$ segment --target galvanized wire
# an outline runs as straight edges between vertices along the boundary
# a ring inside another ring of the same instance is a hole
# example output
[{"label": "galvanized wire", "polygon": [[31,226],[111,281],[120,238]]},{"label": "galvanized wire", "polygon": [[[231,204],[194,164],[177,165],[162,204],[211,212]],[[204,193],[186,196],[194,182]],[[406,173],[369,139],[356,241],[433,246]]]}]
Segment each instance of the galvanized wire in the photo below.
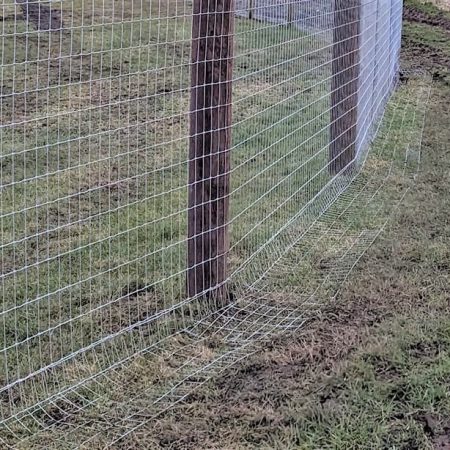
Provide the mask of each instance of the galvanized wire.
[{"label": "galvanized wire", "polygon": [[[4,445],[54,446],[90,442],[123,439],[143,424],[145,406],[154,405],[150,417],[179,401],[208,378],[253,351],[257,343],[274,333],[298,331],[346,276],[360,256],[382,230],[387,218],[381,186],[399,174],[396,155],[410,142],[403,172],[416,168],[419,123],[424,113],[413,97],[397,101],[389,121],[409,136],[397,145],[375,144],[387,104],[397,85],[402,13],[402,0],[363,0],[359,6],[358,72],[357,89],[356,151],[349,163],[355,170],[331,174],[329,154],[332,104],[334,8],[330,0],[235,2],[231,162],[229,270],[226,281],[232,288],[234,300],[224,307],[185,296],[187,247],[189,114],[192,6],[190,2],[124,0],[18,1],[2,3],[0,81],[0,205],[2,306],[0,312],[0,423]],[[150,379],[151,387],[141,385],[132,400],[120,391],[135,371]],[[384,162],[378,178],[367,177],[367,168],[375,153]],[[363,207],[370,226],[358,228],[351,224]],[[323,269],[311,270],[320,252],[330,255]],[[426,81],[414,91],[423,102],[427,95]],[[398,139],[397,133],[385,131],[385,139]],[[401,196],[387,204],[401,203]]]}]

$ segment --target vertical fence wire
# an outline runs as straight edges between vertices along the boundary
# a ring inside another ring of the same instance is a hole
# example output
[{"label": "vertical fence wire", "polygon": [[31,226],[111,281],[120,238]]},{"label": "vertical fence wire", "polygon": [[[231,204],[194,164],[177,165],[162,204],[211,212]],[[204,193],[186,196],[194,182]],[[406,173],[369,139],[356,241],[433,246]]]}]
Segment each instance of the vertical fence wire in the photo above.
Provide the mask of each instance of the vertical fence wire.
[{"label": "vertical fence wire", "polygon": [[246,293],[308,226],[342,194],[363,165],[397,77],[402,15],[402,0],[212,0],[191,2],[178,0],[82,0],[42,2],[38,0],[2,0],[0,92],[0,220],[1,239],[0,382],[0,424],[5,428],[5,442],[16,442],[57,420],[46,410],[71,392],[70,406],[57,406],[63,411],[83,409],[91,403],[89,395],[76,396],[98,378],[162,343],[170,348],[182,328],[224,305],[210,295],[225,285],[221,296],[231,303]]}]

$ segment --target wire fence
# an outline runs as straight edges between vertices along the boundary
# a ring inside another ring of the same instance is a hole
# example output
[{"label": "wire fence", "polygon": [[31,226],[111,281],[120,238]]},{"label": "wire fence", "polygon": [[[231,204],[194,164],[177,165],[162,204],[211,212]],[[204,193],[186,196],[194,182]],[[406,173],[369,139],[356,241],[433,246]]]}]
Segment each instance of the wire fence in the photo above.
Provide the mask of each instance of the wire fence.
[{"label": "wire fence", "polygon": [[[318,221],[341,201],[349,201],[346,192],[364,168],[390,97],[398,81],[402,0],[238,0],[192,1],[92,0],[53,1],[3,0],[1,21],[0,104],[0,225],[1,232],[0,419],[5,445],[15,445],[57,425],[69,426],[70,417],[88,409],[95,412],[100,398],[127,403],[113,387],[130,372],[146,377],[151,385],[169,380],[175,369],[162,373],[152,358],[152,372],[140,373],[141,358],[159,347],[178,368],[188,367],[191,374],[205,366],[204,347],[181,332],[188,328],[204,338],[203,324],[227,331],[236,303],[252,296],[250,327],[233,335],[233,342],[247,342],[273,328],[275,317],[279,328],[297,329],[305,317],[294,318],[274,293],[283,291],[288,275],[270,278],[270,297],[263,302],[262,279],[300,242],[319,242]],[[289,265],[305,292],[317,293],[318,280],[302,271],[312,260],[304,255]],[[319,251],[330,250],[347,235],[345,225],[339,233],[333,228]],[[89,417],[76,425],[85,429],[102,419]],[[364,234],[361,246],[373,241],[376,232]],[[356,241],[348,240],[343,251],[351,251]],[[230,315],[211,316],[225,308]],[[346,270],[345,257],[338,266]],[[350,213],[339,214],[343,221]]]}]

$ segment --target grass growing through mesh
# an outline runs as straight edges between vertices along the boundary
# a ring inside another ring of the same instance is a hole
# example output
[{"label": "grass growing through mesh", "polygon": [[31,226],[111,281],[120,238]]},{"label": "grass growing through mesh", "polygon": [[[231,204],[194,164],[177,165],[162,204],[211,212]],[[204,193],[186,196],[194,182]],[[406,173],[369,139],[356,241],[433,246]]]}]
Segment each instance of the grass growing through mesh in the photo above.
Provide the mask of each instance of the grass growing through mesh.
[{"label": "grass growing through mesh", "polygon": [[[46,424],[53,428],[52,432],[37,435],[36,440],[31,441],[30,448],[43,438],[49,447],[62,445],[56,438],[54,432],[65,426],[65,440],[75,442],[85,438],[86,431],[84,427],[91,417],[97,417],[97,423],[92,429],[97,432],[90,445],[101,447],[122,432],[121,421],[129,417],[132,424],[137,419],[133,417],[144,413],[138,409],[143,407],[146,415],[150,417],[153,411],[150,400],[165,392],[166,384],[174,381],[178,365],[182,365],[193,355],[189,349],[190,339],[183,335],[180,340],[176,338],[168,340],[166,349],[159,355],[150,354],[136,360],[125,369],[110,373],[93,386],[89,385],[89,390],[80,389],[83,401],[77,404],[80,408],[86,406],[89,412],[87,417],[84,412],[71,411],[64,399],[56,403],[47,411]],[[326,274],[327,268],[323,263],[336,257],[334,250],[340,256],[344,248],[352,244],[352,239],[345,240],[346,232],[356,235],[370,227],[380,226],[381,223],[371,210],[355,207],[332,225],[335,232],[341,230],[344,234],[337,242],[334,235],[325,235],[320,245],[312,245],[312,251],[305,257],[294,253],[300,261],[291,261],[289,274],[277,280],[272,278],[269,288],[275,293],[281,293],[294,287],[299,288],[299,293],[306,289],[305,280],[311,281],[313,291]],[[414,109],[410,108],[405,110],[408,115],[405,120],[403,111],[388,109],[385,126],[382,130],[369,159],[367,168],[370,174],[363,170],[361,184],[365,181],[380,182],[379,178],[386,175],[386,165],[392,164],[392,170],[388,185],[383,187],[382,196],[376,203],[387,208],[381,211],[381,222],[390,213],[389,208],[398,198],[401,183],[404,176],[405,146],[411,136],[407,129],[401,134],[400,129],[412,122]],[[192,350],[199,352],[197,363],[199,368],[221,355],[226,349],[214,342],[204,341],[201,345],[194,340]],[[407,105],[411,100],[411,86],[403,86],[396,94],[394,105]],[[79,361],[75,364],[69,364],[65,371],[79,376],[85,369]],[[155,437],[144,431],[145,442],[157,446],[159,437]],[[270,445],[280,446],[286,438],[278,433]],[[88,399],[98,398],[102,399],[92,406],[87,405]],[[295,306],[298,298],[290,296],[291,306]],[[167,424],[168,416],[163,417],[163,433]],[[335,214],[348,205],[342,204],[336,208]],[[301,263],[298,271],[292,271],[292,266]],[[125,391],[116,392],[118,386],[126,386]],[[58,413],[58,407],[65,412],[62,416]],[[114,420],[114,428],[110,426],[110,420]],[[133,345],[125,340],[122,345]],[[227,447],[229,442],[219,444]],[[398,150],[393,155],[393,146]],[[177,360],[177,351],[182,351]],[[198,408],[199,415],[203,408]],[[80,429],[84,436],[80,437]],[[109,352],[105,351],[106,359]],[[101,354],[96,357],[101,360]]]},{"label": "grass growing through mesh", "polygon": [[[159,312],[183,300],[185,257],[190,24],[184,4],[172,2],[155,7],[124,2],[120,11],[112,4],[104,7],[79,1],[68,5],[53,3],[52,8],[61,8],[65,28],[60,32],[39,32],[21,19],[3,21],[1,77],[2,81],[1,176],[2,285],[4,314],[0,318],[2,358],[0,377],[2,386],[33,373]],[[232,163],[232,238],[235,243],[233,258],[236,264],[242,262],[306,201],[300,194],[281,206],[287,193],[325,165],[327,130],[327,107],[329,59],[321,35],[311,39],[295,28],[237,20]],[[3,396],[6,415],[80,382],[172,332],[180,317],[175,316],[145,335],[126,333],[64,363],[64,372],[50,371]],[[326,170],[312,185],[309,195],[327,180]],[[309,98],[311,106],[299,107],[299,99]],[[4,15],[14,15],[14,7],[7,7]]]},{"label": "grass growing through mesh", "polygon": [[[426,372],[422,365],[415,371],[415,358],[404,354],[405,349],[428,353],[434,358],[436,344],[445,350],[445,318],[429,327],[426,321],[417,329],[428,307],[443,308],[445,303],[444,280],[437,286],[434,306],[422,304],[415,319],[407,318],[410,308],[419,308],[422,297],[410,298],[422,285],[422,280],[407,289],[408,280],[417,276],[415,262],[419,253],[413,250],[417,242],[409,242],[409,237],[397,244],[397,239],[405,234],[404,224],[414,216],[419,221],[419,214],[409,207],[401,210],[401,219],[393,242],[382,241],[358,273],[358,280],[353,279],[345,286],[341,301],[330,304],[324,302],[321,310],[305,331],[286,337],[275,335],[248,361],[201,388],[173,413],[163,414],[156,422],[150,418],[153,411],[149,401],[156,390],[164,391],[157,382],[153,385],[142,380],[153,379],[155,366],[164,371],[158,381],[171,383],[170,371],[178,366],[172,354],[190,342],[178,341],[158,363],[158,358],[139,358],[129,369],[118,372],[108,379],[112,386],[125,384],[127,391],[123,394],[108,394],[108,380],[103,386],[103,393],[111,403],[98,403],[90,413],[95,417],[109,417],[92,428],[98,432],[88,445],[101,448],[126,430],[121,421],[130,417],[128,424],[141,426],[136,433],[125,437],[118,446],[144,445],[158,449],[168,445],[177,448],[353,448],[364,448],[372,441],[383,448],[409,441],[421,444],[427,440],[420,432],[420,421],[429,420],[421,413],[411,419],[395,416],[404,410],[403,397],[422,408],[442,397],[443,386],[433,387],[447,376],[445,354],[439,378],[434,370]],[[375,203],[383,207],[378,219],[372,210],[359,207],[345,214],[346,220],[338,220],[334,225],[334,231],[350,228],[345,237],[379,225],[393,212],[389,209],[402,197],[404,172],[405,148],[411,136],[407,131],[400,133],[400,128],[412,122],[414,108],[405,109],[409,116],[401,121],[403,105],[421,97],[411,96],[414,79],[397,91],[393,105],[401,105],[395,114],[388,108],[386,123],[392,125],[382,129],[369,160],[364,178],[377,184],[379,176],[386,175],[386,165],[392,164],[391,175]],[[332,245],[341,248],[351,244],[351,239],[333,242],[334,236],[326,236],[301,263],[298,271],[291,268],[300,261],[292,261],[285,276],[269,279],[274,294],[290,293],[291,307],[299,300],[291,288],[297,287],[301,293],[308,280],[320,281],[327,269],[322,263],[334,257]],[[199,366],[208,364],[227,350],[213,341],[194,344],[199,355]],[[436,264],[445,257],[445,245],[430,247],[424,243],[420,253],[427,254],[425,280],[430,277]],[[370,328],[374,333],[372,340],[347,364],[345,359],[366,336]],[[64,438],[76,442],[84,432],[68,425]],[[57,449],[54,431],[38,436]],[[75,424],[82,424],[85,417],[74,417],[54,426],[56,430],[73,420]],[[402,257],[408,259],[406,274],[399,275]],[[413,392],[405,394],[406,386],[414,377]],[[436,433],[445,426],[438,420],[434,428]],[[434,391],[424,393],[429,379]],[[436,336],[423,337],[431,328]],[[379,269],[381,278],[376,282],[373,277]],[[116,417],[113,427],[109,426],[110,416]],[[184,354],[185,361],[190,357],[188,349]],[[201,381],[203,374],[199,373],[195,378]],[[353,421],[347,417],[357,413]],[[384,326],[377,327],[385,319]],[[393,339],[396,345],[388,345]]]},{"label": "grass growing through mesh", "polygon": [[[450,355],[448,306],[449,266],[449,221],[448,130],[450,92],[446,81],[438,79],[433,88],[425,128],[420,172],[414,189],[409,192],[390,225],[361,262],[358,270],[341,289],[338,301],[324,310],[304,333],[271,340],[264,350],[213,382],[172,413],[163,415],[158,422],[151,421],[123,443],[124,447],[142,444],[156,448],[168,446],[191,449],[211,448],[262,449],[443,449],[450,445],[449,360]],[[412,65],[422,62],[423,55],[415,55],[407,44],[404,53],[404,62]],[[399,170],[385,192],[397,198],[396,178],[401,178]],[[381,159],[369,161],[368,169],[380,169]],[[400,131],[402,121],[396,120],[394,130]],[[427,36],[428,27],[424,25],[423,32]],[[444,69],[437,64],[432,69]],[[411,42],[406,33],[405,43]],[[385,152],[392,151],[387,144]],[[397,167],[404,166],[399,159]]]}]

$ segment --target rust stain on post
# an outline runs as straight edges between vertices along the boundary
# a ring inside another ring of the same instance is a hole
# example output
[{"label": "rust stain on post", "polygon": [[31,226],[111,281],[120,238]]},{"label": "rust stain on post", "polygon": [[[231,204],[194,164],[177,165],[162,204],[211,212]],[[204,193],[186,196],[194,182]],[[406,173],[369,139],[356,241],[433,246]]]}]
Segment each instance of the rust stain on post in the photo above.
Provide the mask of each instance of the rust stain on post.
[{"label": "rust stain on post", "polygon": [[194,0],[192,31],[190,122],[188,216],[188,250],[187,295],[191,297],[204,293],[209,297],[228,299],[227,287],[225,283],[227,276],[227,260],[229,249],[228,222],[229,216],[229,196],[231,128],[232,75],[234,19],[234,0]]}]

